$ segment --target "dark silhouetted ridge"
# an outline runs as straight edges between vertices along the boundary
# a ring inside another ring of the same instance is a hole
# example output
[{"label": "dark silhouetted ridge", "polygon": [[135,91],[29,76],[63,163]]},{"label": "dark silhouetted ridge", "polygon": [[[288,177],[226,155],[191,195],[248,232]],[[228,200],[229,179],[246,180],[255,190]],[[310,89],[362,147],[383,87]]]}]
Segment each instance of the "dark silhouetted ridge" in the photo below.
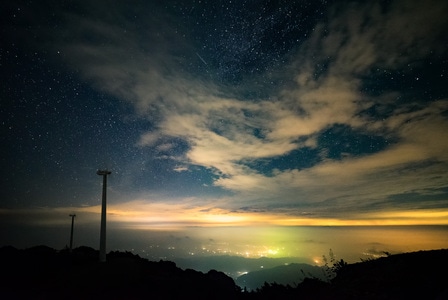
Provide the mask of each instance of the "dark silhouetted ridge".
[{"label": "dark silhouetted ridge", "polygon": [[358,263],[346,265],[338,274],[332,282],[338,294],[350,299],[448,299],[448,249],[442,250],[423,251],[392,255],[374,260]]},{"label": "dark silhouetted ridge", "polygon": [[1,299],[179,299],[183,298],[206,299],[235,299],[240,292],[233,279],[218,271],[210,271],[206,274],[192,270],[183,270],[177,267],[175,263],[167,261],[151,262],[129,252],[110,252],[107,256],[107,263],[98,263],[99,252],[91,248],[85,247],[75,248],[71,254],[67,250],[59,251],[43,246],[39,246],[23,250],[7,247],[0,248],[0,261],[2,268],[0,281]]},{"label": "dark silhouetted ridge", "polygon": [[[266,282],[254,291],[241,291],[232,278],[219,271],[213,270],[204,273],[189,269],[181,270],[174,262],[166,261],[152,262],[130,252],[110,252],[105,263],[98,263],[99,252],[89,247],[74,248],[72,254],[67,250],[58,251],[45,246],[38,246],[23,250],[9,246],[0,248],[0,299],[7,299],[448,299],[448,250],[434,250],[392,255],[380,259],[351,264],[344,264],[337,272],[337,276],[329,282],[307,276],[299,285],[284,285],[274,282]],[[296,276],[299,280],[303,273]]]}]

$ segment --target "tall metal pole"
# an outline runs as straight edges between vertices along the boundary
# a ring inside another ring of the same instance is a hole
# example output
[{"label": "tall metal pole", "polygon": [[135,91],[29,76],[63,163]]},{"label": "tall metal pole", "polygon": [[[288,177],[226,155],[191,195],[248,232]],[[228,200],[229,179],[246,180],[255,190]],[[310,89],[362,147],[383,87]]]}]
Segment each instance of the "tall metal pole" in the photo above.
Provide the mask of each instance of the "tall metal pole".
[{"label": "tall metal pole", "polygon": [[107,170],[99,170],[98,169],[97,174],[103,176],[103,180],[102,201],[101,222],[100,239],[100,249],[99,258],[100,262],[106,262],[106,202],[107,180],[107,175],[111,174],[111,172]]},{"label": "tall metal pole", "polygon": [[76,217],[76,214],[72,214],[68,215],[72,218],[71,226],[70,243],[70,252],[72,252],[73,246],[73,239],[74,223],[74,217]]}]

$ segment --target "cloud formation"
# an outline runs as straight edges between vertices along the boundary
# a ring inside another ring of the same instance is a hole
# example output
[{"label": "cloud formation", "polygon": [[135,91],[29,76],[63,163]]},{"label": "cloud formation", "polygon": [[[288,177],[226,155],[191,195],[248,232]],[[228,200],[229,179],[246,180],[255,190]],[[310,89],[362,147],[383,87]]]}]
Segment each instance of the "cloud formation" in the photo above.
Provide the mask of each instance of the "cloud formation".
[{"label": "cloud formation", "polygon": [[[236,86],[200,75],[190,64],[202,65],[210,73],[217,71],[198,54],[189,32],[180,30],[170,15],[152,15],[146,23],[148,30],[138,30],[132,26],[132,20],[114,18],[115,14],[95,21],[83,15],[70,14],[66,16],[67,26],[77,29],[70,41],[60,41],[69,63],[80,69],[82,75],[104,91],[133,104],[137,115],[155,124],[148,132],[142,133],[135,147],[151,148],[160,154],[176,147],[168,139],[179,139],[189,145],[185,152],[168,157],[176,161],[174,171],[184,173],[192,166],[202,167],[214,174],[212,185],[233,192],[233,197],[213,199],[212,209],[242,212],[243,207],[299,216],[305,211],[324,218],[347,218],[346,214],[369,211],[371,207],[382,210],[426,208],[425,202],[394,202],[392,198],[396,195],[441,193],[447,189],[448,141],[444,137],[448,129],[446,114],[448,99],[414,99],[403,87],[384,82],[400,80],[393,75],[404,68],[418,68],[422,63],[420,59],[444,54],[446,50],[443,44],[447,4],[442,1],[393,1],[386,4],[377,2],[349,3],[343,1],[330,7],[326,19],[318,21],[308,38],[287,54],[285,65],[248,78],[248,89],[257,80],[268,86],[273,72],[284,82],[284,86],[277,86],[269,96],[252,99],[244,98],[244,82]],[[328,150],[318,142],[322,133],[336,125],[386,140],[384,149],[357,155],[347,153],[340,159],[329,157]],[[318,149],[320,158],[309,167],[272,168],[269,173],[252,166],[266,160],[285,157],[302,149]],[[85,38],[86,31],[96,38]],[[373,74],[382,74],[381,79],[375,79]],[[427,208],[435,204],[428,200]],[[365,113],[376,109],[376,114]],[[369,83],[377,88],[368,88]]]}]

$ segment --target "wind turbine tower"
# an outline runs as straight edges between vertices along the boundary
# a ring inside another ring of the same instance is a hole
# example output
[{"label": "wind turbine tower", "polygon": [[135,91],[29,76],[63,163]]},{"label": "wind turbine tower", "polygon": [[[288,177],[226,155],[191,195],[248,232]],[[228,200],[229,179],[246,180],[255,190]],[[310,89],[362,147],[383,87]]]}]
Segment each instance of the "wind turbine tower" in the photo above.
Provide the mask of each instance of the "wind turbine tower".
[{"label": "wind turbine tower", "polygon": [[70,252],[72,252],[73,246],[73,240],[74,224],[74,217],[76,217],[76,214],[70,214],[69,216],[72,218],[71,225],[70,243],[70,249],[69,247]]},{"label": "wind turbine tower", "polygon": [[106,262],[106,201],[107,179],[107,175],[111,175],[111,172],[106,169],[107,170],[99,170],[97,171],[97,175],[99,175],[103,176],[102,202],[101,221],[100,240],[100,244],[99,261],[102,262]]}]

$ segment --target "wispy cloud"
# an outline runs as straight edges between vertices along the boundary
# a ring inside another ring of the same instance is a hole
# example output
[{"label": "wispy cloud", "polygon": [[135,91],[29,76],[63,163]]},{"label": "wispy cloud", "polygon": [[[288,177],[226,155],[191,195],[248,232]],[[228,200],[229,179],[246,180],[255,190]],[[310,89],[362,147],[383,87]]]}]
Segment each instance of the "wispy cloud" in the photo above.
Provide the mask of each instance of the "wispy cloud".
[{"label": "wispy cloud", "polygon": [[[69,25],[78,27],[78,36],[74,36],[72,44],[64,42],[71,63],[79,67],[84,75],[102,89],[132,103],[139,115],[149,119],[157,125],[148,132],[142,134],[136,145],[143,147],[156,147],[161,151],[169,150],[173,145],[163,142],[163,137],[180,138],[190,146],[182,156],[176,158],[181,165],[173,169],[177,172],[186,171],[189,165],[201,166],[212,170],[216,176],[214,185],[236,193],[235,198],[217,199],[213,206],[217,209],[235,209],[248,205],[268,207],[273,210],[287,208],[298,215],[302,206],[317,213],[323,209],[317,203],[325,203],[329,212],[336,206],[351,207],[351,211],[365,207],[372,202],[383,201],[392,195],[447,187],[448,145],[445,137],[448,127],[446,116],[447,101],[443,99],[406,112],[406,104],[380,120],[363,116],[362,112],[374,105],[383,105],[384,94],[373,96],[363,91],[364,80],[374,69],[383,68],[392,70],[415,62],[420,57],[444,51],[436,41],[440,38],[446,22],[442,12],[448,8],[442,1],[394,1],[387,5],[374,2],[335,5],[328,12],[328,22],[316,24],[313,34],[290,56],[290,65],[279,71],[290,83],[269,98],[247,100],[237,94],[228,86],[215,81],[208,81],[185,69],[185,62],[196,57],[201,65],[205,62],[183,36],[165,18],[155,18],[148,26],[166,28],[161,35],[154,28],[148,36],[135,32],[123,31],[126,26],[111,26],[110,20],[93,21],[77,15],[68,16]],[[273,174],[268,175],[247,166],[244,162],[280,157],[300,148],[319,148],[317,138],[322,131],[337,124],[344,125],[387,139],[393,136],[393,143],[381,151],[356,157],[348,156],[340,160],[325,159],[306,169],[273,170]],[[107,39],[107,44],[91,43],[81,37],[85,31]],[[398,96],[403,91],[394,91]]]},{"label": "wispy cloud", "polygon": [[189,170],[187,166],[176,166],[174,169],[174,171],[178,172],[182,172],[187,171]]}]

